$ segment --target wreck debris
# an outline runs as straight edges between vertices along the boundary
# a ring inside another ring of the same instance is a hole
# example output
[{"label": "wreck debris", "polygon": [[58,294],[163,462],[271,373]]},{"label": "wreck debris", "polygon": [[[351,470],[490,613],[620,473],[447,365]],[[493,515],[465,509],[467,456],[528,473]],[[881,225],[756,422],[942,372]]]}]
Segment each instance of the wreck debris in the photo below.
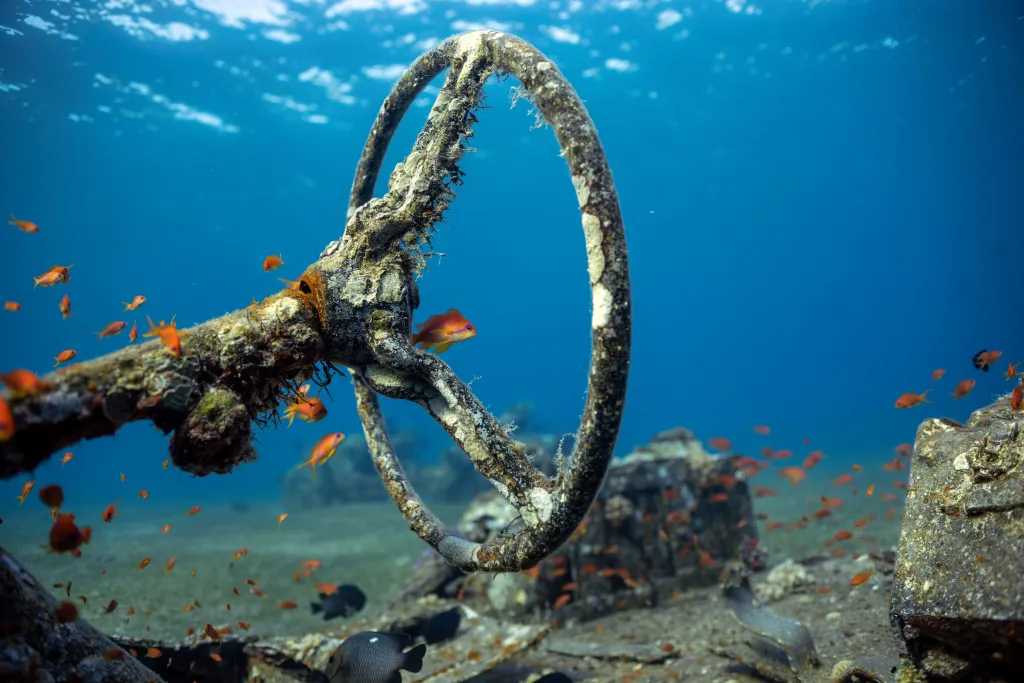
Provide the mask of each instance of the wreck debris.
[{"label": "wreck debris", "polygon": [[57,618],[58,601],[26,571],[16,561],[4,548],[0,547],[0,674],[1,681],[54,681],[58,683],[126,683],[145,682],[162,683],[162,679],[156,676],[128,653],[117,646],[115,642],[80,618],[70,621]]},{"label": "wreck debris", "polygon": [[964,426],[948,419],[930,419],[920,424],[911,462],[909,486],[894,579],[891,610],[892,626],[907,668],[917,667],[930,680],[1016,680],[1024,666],[1024,496],[1024,414],[1012,410],[1006,397],[974,412]]},{"label": "wreck debris", "polygon": [[820,661],[810,633],[807,628],[798,621],[781,616],[766,607],[756,598],[750,585],[747,571],[735,565],[724,571],[722,589],[732,614],[740,624],[752,632],[773,642],[785,654],[791,669],[800,681],[808,680],[808,672],[819,665]]},{"label": "wreck debris", "polygon": [[[740,556],[753,569],[763,568],[764,556],[757,549],[756,527],[746,482],[738,475],[734,457],[708,455],[689,431],[679,428],[657,434],[650,442],[624,458],[613,460],[598,499],[572,538],[530,573],[507,573],[496,576],[464,576],[441,561],[427,557],[417,564],[400,600],[429,594],[453,596],[457,594],[481,611],[491,611],[502,618],[529,618],[588,619],[619,610],[653,605],[679,591],[717,584],[721,565]],[[458,530],[469,539],[491,539],[517,524],[518,512],[494,491],[479,495],[466,510]]]},{"label": "wreck debris", "polygon": [[[360,415],[374,461],[387,490],[414,531],[462,571],[508,572],[532,567],[570,538],[594,500],[613,452],[623,411],[630,356],[631,305],[626,242],[616,191],[596,130],[583,104],[556,66],[533,46],[511,35],[485,30],[456,35],[419,57],[399,80],[381,108],[356,171],[344,235],[330,245],[290,288],[251,309],[239,311],[188,330],[180,357],[173,356],[155,342],[76,365],[48,376],[49,390],[9,402],[17,431],[13,439],[0,445],[0,476],[7,478],[30,469],[57,450],[83,439],[112,434],[125,422],[148,418],[166,432],[176,431],[171,443],[174,465],[195,474],[224,473],[255,455],[250,440],[252,423],[275,411],[279,398],[315,372],[318,361],[326,367],[347,366],[352,375]],[[412,316],[419,303],[416,279],[426,267],[433,228],[447,210],[464,175],[458,164],[471,136],[486,79],[498,72],[515,76],[543,119],[550,124],[563,151],[581,211],[592,297],[592,352],[587,395],[573,450],[563,469],[551,478],[533,466],[527,453],[438,356],[410,347]],[[415,401],[432,416],[521,515],[521,528],[480,544],[460,537],[443,526],[414,491],[394,453],[381,417],[377,394]],[[410,153],[394,170],[384,197],[371,198],[387,147],[404,113],[431,80],[448,68],[446,80]]]}]

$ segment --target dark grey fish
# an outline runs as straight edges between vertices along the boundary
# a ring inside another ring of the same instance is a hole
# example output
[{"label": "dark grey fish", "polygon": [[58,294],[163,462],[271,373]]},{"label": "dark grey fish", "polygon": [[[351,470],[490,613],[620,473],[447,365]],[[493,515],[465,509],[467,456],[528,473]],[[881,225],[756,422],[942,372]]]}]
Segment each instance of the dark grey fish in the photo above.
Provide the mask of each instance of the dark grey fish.
[{"label": "dark grey fish", "polygon": [[367,631],[355,634],[346,639],[342,644],[331,656],[325,672],[331,683],[402,683],[401,669],[417,674],[421,669],[427,645],[421,644],[406,652],[402,651],[410,641],[409,635]]},{"label": "dark grey fish", "polygon": [[572,680],[566,675],[560,672],[556,672],[543,676],[534,683],[572,683]]},{"label": "dark grey fish", "polygon": [[428,645],[439,643],[453,638],[458,630],[461,620],[461,611],[457,608],[452,608],[431,617],[422,623],[418,629],[418,633]]},{"label": "dark grey fish", "polygon": [[321,603],[311,603],[311,610],[313,614],[322,613],[325,621],[341,616],[347,618],[353,616],[363,608],[366,602],[366,596],[357,586],[347,584],[338,586],[334,594],[318,593]]}]

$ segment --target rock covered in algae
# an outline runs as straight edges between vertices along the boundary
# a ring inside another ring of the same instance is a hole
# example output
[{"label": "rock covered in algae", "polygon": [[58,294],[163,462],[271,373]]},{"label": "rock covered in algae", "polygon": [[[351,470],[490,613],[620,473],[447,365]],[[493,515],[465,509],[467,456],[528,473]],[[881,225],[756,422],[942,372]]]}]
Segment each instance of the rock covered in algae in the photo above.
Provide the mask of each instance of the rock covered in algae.
[{"label": "rock covered in algae", "polygon": [[1019,680],[1024,667],[1024,432],[1024,413],[1011,409],[1007,397],[973,413],[965,426],[948,419],[928,419],[919,427],[911,463],[909,484],[892,595],[891,620],[902,654],[932,681],[975,680]]}]

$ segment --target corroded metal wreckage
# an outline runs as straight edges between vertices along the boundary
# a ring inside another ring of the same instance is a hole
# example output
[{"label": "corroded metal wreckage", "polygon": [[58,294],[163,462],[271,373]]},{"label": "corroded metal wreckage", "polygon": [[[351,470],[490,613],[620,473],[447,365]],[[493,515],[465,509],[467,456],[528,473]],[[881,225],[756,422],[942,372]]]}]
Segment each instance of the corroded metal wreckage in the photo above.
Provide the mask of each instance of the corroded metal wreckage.
[{"label": "corroded metal wreckage", "polygon": [[[631,341],[631,303],[626,241],[617,195],[597,131],[578,95],[553,62],[520,38],[494,31],[477,31],[453,36],[419,57],[400,78],[381,107],[357,166],[343,238],[329,244],[292,287],[258,304],[186,330],[181,357],[174,357],[156,340],[49,374],[43,391],[9,400],[17,434],[0,446],[0,478],[30,471],[58,450],[81,440],[112,434],[129,421],[150,420],[170,437],[171,460],[178,468],[199,475],[226,472],[255,456],[251,432],[301,380],[328,381],[335,365],[349,368],[365,435],[380,477],[412,529],[451,563],[466,572],[509,572],[530,568],[559,547],[578,527],[598,492],[615,445],[625,400]],[[592,349],[587,395],[572,454],[557,475],[548,477],[531,465],[528,455],[440,358],[410,346],[412,315],[420,303],[416,279],[426,267],[432,233],[464,180],[459,165],[481,105],[485,80],[494,75],[515,77],[523,84],[518,96],[530,101],[558,138],[580,206],[592,296]],[[414,401],[425,408],[520,514],[516,530],[481,544],[463,539],[437,520],[410,485],[385,432],[377,394]],[[402,117],[431,80],[447,69],[446,80],[410,153],[392,172],[387,193],[378,199],[371,196],[388,146]],[[68,671],[49,671],[58,680],[70,680]],[[82,639],[82,656],[95,651]],[[46,659],[32,665],[48,670]]]}]

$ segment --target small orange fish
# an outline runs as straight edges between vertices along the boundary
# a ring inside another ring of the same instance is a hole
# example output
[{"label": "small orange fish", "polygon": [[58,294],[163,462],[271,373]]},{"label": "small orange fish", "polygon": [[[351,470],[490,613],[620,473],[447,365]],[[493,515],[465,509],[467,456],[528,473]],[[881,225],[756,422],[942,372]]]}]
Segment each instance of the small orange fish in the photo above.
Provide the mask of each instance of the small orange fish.
[{"label": "small orange fish", "polygon": [[1002,351],[996,350],[991,351],[983,350],[974,355],[972,359],[972,363],[974,367],[983,371],[988,372],[990,366],[997,362],[1002,355]]},{"label": "small orange fish", "polygon": [[33,488],[35,484],[35,480],[30,480],[24,484],[22,490],[21,495],[16,497],[19,501],[19,507],[21,506]]},{"label": "small orange fish", "polygon": [[14,312],[19,311],[23,308],[21,306],[18,302],[12,301],[6,301],[4,305],[5,310]]},{"label": "small orange fish", "polygon": [[64,496],[62,488],[58,485],[49,485],[41,489],[38,494],[40,499],[51,511],[51,519],[55,519],[58,512],[58,509],[63,502]]},{"label": "small orange fish", "polygon": [[299,396],[295,403],[291,404],[284,410],[284,414],[288,417],[288,427],[292,425],[293,421],[296,416],[308,423],[316,422],[324,418],[327,414],[327,409],[321,400],[315,397],[311,399]]},{"label": "small orange fish", "polygon": [[316,559],[312,559],[301,563],[299,566],[306,569],[319,569],[322,565],[322,561]]},{"label": "small orange fish", "polygon": [[0,381],[11,390],[12,394],[17,397],[32,395],[49,389],[51,385],[47,382],[39,379],[35,374],[30,371],[22,369],[17,369],[7,373],[0,374]]},{"label": "small orange fish", "polygon": [[874,572],[862,572],[857,574],[851,579],[850,584],[852,586],[857,586],[861,585],[874,575]]},{"label": "small orange fish", "polygon": [[196,514],[201,511],[201,506],[195,506],[191,508],[186,512],[187,517],[188,516],[192,516]]},{"label": "small orange fish", "polygon": [[840,476],[834,479],[833,484],[837,486],[848,484],[853,481],[853,475],[848,473]]},{"label": "small orange fish", "polygon": [[764,425],[754,425],[753,430],[756,434],[763,435],[770,435],[771,431],[770,426]]},{"label": "small orange fish", "polygon": [[62,315],[62,319],[67,319],[71,314],[71,303],[68,295],[66,293],[61,300],[59,304],[59,309]]},{"label": "small orange fish", "polygon": [[343,433],[338,432],[325,435],[318,441],[313,450],[310,459],[300,464],[298,468],[309,466],[312,472],[312,478],[315,479],[317,465],[321,465],[334,455],[345,438]]},{"label": "small orange fish", "polygon": [[113,321],[106,326],[102,331],[94,333],[98,335],[100,339],[116,335],[123,331],[127,325],[127,323],[123,321]]},{"label": "small orange fish", "polygon": [[173,557],[168,558],[164,572],[169,574],[173,570],[175,563],[175,558]]},{"label": "small orange fish", "polygon": [[[1013,410],[1022,410],[1024,407],[1024,385],[1018,385],[1011,394],[1010,405]],[[2,434],[2,418],[0,418],[0,434]],[[0,441],[2,441],[2,435],[0,435]]]},{"label": "small orange fish", "polygon": [[15,434],[15,426],[14,419],[9,406],[4,398],[0,396],[0,443],[6,442],[12,439]]},{"label": "small orange fish", "polygon": [[835,540],[840,541],[849,540],[853,536],[851,532],[847,530],[840,530],[835,533],[833,537]]},{"label": "small orange fish", "polygon": [[132,343],[136,341],[138,337],[137,322],[134,320],[132,326],[129,332],[129,343]]},{"label": "small orange fish", "polygon": [[293,601],[278,601],[276,604],[277,608],[285,610],[295,609],[298,605]]},{"label": "small orange fish", "polygon": [[1004,375],[1007,381],[1013,378],[1017,373],[1017,368],[1021,363],[1013,364],[1008,362],[1008,368],[1005,372]]},{"label": "small orange fish", "polygon": [[926,394],[932,389],[928,389],[920,394],[910,393],[904,393],[895,401],[895,408],[902,409],[915,407],[923,403],[931,403],[925,398]]},{"label": "small orange fish", "polygon": [[800,482],[806,478],[806,473],[803,469],[796,467],[786,467],[779,471],[780,475],[788,480],[793,486],[797,486]]},{"label": "small orange fish", "polygon": [[68,362],[76,357],[77,353],[74,349],[68,349],[63,351],[55,358],[55,362],[54,367],[64,363]]},{"label": "small orange fish", "polygon": [[9,223],[24,232],[33,234],[39,232],[39,227],[34,223],[30,221],[18,219],[12,211]]},{"label": "small orange fish", "polygon": [[278,516],[277,521],[279,528],[281,524],[288,516],[288,513],[283,513]]},{"label": "small orange fish", "polygon": [[875,483],[870,483],[865,492],[866,497],[870,497],[873,495],[875,488]]},{"label": "small orange fish", "polygon": [[732,451],[732,445],[730,440],[724,437],[716,437],[709,439],[708,444],[712,449],[719,451]]},{"label": "small orange fish", "polygon": [[771,497],[780,495],[778,491],[774,489],[766,487],[754,486],[753,491],[756,497]]},{"label": "small orange fish", "polygon": [[164,524],[162,528],[162,533],[165,534],[169,532],[172,528],[172,526],[168,524]]},{"label": "small orange fish", "polygon": [[165,459],[162,464],[162,469],[166,470],[167,469],[170,461]]},{"label": "small orange fish", "polygon": [[133,299],[131,303],[126,302],[122,302],[125,306],[124,311],[133,311],[140,307],[141,305],[145,304],[147,299],[144,295],[136,295]]},{"label": "small orange fish", "polygon": [[946,370],[942,368],[938,368],[932,372],[931,377],[932,381],[937,381],[943,378],[946,373]]},{"label": "small orange fish", "polygon": [[120,478],[122,482],[125,482],[126,480],[126,476],[124,473],[120,473]]},{"label": "small orange fish", "polygon": [[267,272],[274,270],[280,267],[285,263],[282,259],[281,255],[268,255],[263,264],[263,269]]},{"label": "small orange fish", "polygon": [[70,280],[69,273],[69,269],[74,266],[71,265],[67,266],[55,266],[40,276],[33,278],[34,282],[34,289],[39,286],[46,287],[58,284],[68,284]]},{"label": "small orange fish", "polygon": [[477,329],[465,319],[457,309],[453,308],[442,314],[431,316],[423,323],[416,326],[416,333],[412,335],[410,343],[426,351],[434,350],[438,355],[442,353],[455,343],[467,340],[477,335]]},{"label": "small orange fish", "polygon": [[808,470],[816,466],[824,457],[823,451],[819,450],[815,450],[809,454],[805,459],[802,466],[804,470]]},{"label": "small orange fish", "polygon": [[149,496],[148,491],[144,490],[140,490],[138,493],[139,497],[144,499],[148,499]]},{"label": "small orange fish", "polygon": [[961,381],[957,386],[954,392],[951,394],[955,400],[965,397],[972,391],[976,383],[976,381],[972,379]]},{"label": "small orange fish", "polygon": [[139,571],[149,565],[151,561],[151,558],[147,556],[140,563],[136,568],[136,571]]},{"label": "small orange fish", "polygon": [[62,463],[61,468],[73,459],[73,452],[66,452],[62,458]]},{"label": "small orange fish", "polygon": [[182,352],[181,337],[185,336],[185,332],[179,332],[172,316],[171,322],[166,324],[161,320],[159,326],[155,325],[150,317],[147,316],[151,331],[145,334],[144,337],[159,337],[160,339],[174,357],[180,357]]},{"label": "small orange fish", "polygon": [[117,508],[118,503],[111,503],[104,511],[102,514],[103,521],[107,522],[111,522],[116,514],[118,514],[116,507]]},{"label": "small orange fish", "polygon": [[240,628],[246,631],[250,629],[251,624],[248,622],[242,621],[238,621],[237,623],[239,627]]}]

